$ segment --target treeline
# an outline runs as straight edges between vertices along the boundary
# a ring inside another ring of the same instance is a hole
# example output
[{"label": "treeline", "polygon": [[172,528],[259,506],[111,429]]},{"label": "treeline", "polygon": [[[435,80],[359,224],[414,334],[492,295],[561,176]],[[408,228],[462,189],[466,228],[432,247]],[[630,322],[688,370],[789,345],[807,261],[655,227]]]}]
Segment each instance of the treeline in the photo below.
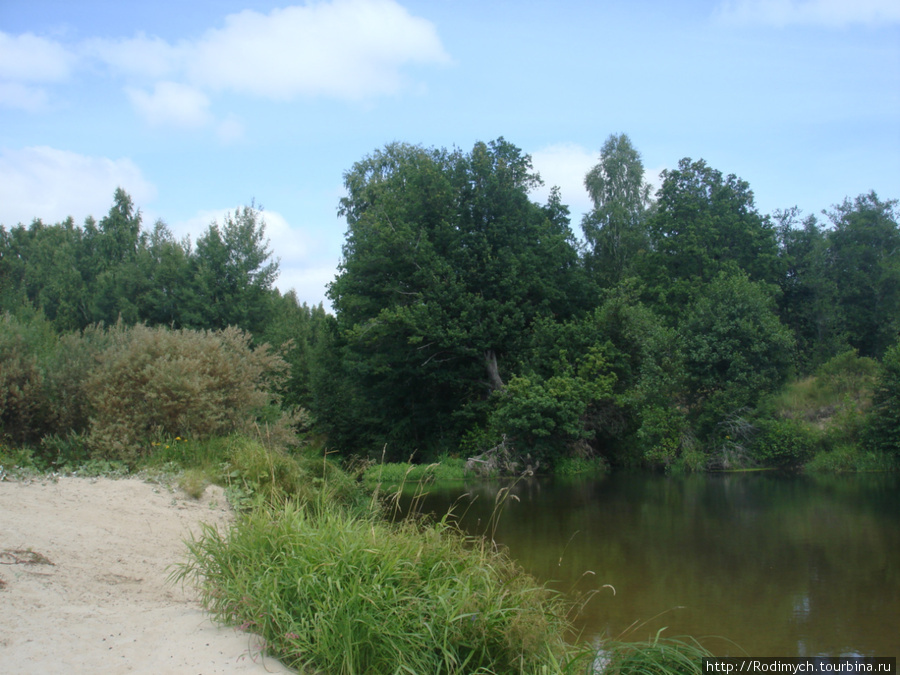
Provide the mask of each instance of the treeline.
[{"label": "treeline", "polygon": [[[272,288],[278,264],[271,260],[260,210],[247,206],[215,224],[195,243],[175,241],[162,222],[146,233],[128,195],[118,190],[111,211],[99,222],[21,225],[0,231],[0,309],[14,315],[35,307],[60,335],[118,321],[199,330],[241,326],[258,343],[279,346],[291,369],[279,392],[286,406],[303,406],[331,449],[341,453],[430,460],[444,453],[472,456],[495,450],[547,469],[562,457],[600,458],[612,464],[707,467],[801,463],[817,452],[855,444],[895,454],[900,445],[897,409],[900,315],[900,238],[894,200],[882,201],[874,192],[842,201],[820,218],[791,209],[768,215],[759,213],[748,183],[687,158],[663,174],[661,188],[651,196],[639,154],[625,135],[613,135],[604,143],[598,163],[584,179],[594,205],[581,224],[585,240],[577,238],[556,189],[545,205],[530,201],[529,192],[540,183],[528,156],[502,138],[466,152],[393,143],[359,161],[345,175],[346,195],[339,207],[349,226],[337,276],[329,289],[334,316]],[[801,385],[818,391],[807,404],[786,403],[785,392]]]}]

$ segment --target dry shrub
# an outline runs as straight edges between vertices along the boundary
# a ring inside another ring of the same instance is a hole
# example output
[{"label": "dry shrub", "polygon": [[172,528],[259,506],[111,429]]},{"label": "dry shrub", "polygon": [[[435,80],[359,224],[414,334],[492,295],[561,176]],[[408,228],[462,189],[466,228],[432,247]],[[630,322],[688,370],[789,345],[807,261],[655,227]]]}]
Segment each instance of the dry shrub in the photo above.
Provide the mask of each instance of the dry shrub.
[{"label": "dry shrub", "polygon": [[0,439],[4,436],[17,443],[27,443],[37,441],[49,422],[50,411],[44,393],[44,369],[42,365],[47,353],[52,351],[56,338],[51,326],[39,313],[23,311],[21,317],[6,313],[0,314]]},{"label": "dry shrub", "polygon": [[202,440],[217,435],[252,431],[261,415],[277,401],[272,391],[285,376],[288,366],[281,356],[265,345],[252,348],[250,335],[234,327],[219,331],[172,330],[138,325],[129,329],[113,331],[111,344],[103,355],[103,361],[87,379],[86,388],[92,411],[89,445],[97,456],[133,462],[150,449],[152,440],[179,436]]}]

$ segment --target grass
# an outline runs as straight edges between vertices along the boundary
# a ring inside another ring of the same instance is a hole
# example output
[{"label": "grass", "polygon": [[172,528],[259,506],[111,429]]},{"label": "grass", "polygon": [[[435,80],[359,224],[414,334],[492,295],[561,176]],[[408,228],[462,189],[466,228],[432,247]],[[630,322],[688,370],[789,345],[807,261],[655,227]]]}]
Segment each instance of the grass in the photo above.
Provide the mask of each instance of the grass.
[{"label": "grass", "polygon": [[379,484],[392,485],[430,481],[439,482],[460,481],[465,479],[465,459],[443,456],[436,462],[429,464],[414,464],[409,462],[393,463],[380,463],[369,466],[364,470],[363,479],[369,485]]},{"label": "grass", "polygon": [[[243,513],[227,533],[208,526],[188,543],[188,561],[174,567],[171,580],[196,584],[208,609],[218,621],[257,632],[264,638],[267,650],[301,672],[343,675],[398,673],[569,675],[596,672],[595,665],[604,664],[606,673],[699,673],[699,658],[707,654],[697,645],[659,638],[643,643],[568,644],[575,605],[535,580],[487,540],[463,535],[449,517],[437,522],[414,519],[390,520],[385,507],[358,481],[324,457],[282,452],[240,436],[202,442],[179,440],[162,441],[139,468],[141,474],[175,476],[187,493],[199,496],[210,481],[226,485],[230,499]],[[23,464],[34,468],[33,453],[1,446],[0,463],[16,471]],[[95,461],[82,464],[75,472],[126,470],[126,465],[102,467]],[[401,482],[412,481],[415,469],[409,464],[397,470]],[[447,475],[423,466],[425,479]]]},{"label": "grass", "polygon": [[304,672],[341,673],[543,673],[567,663],[565,602],[524,573],[513,561],[483,542],[466,537],[446,522],[427,524],[412,520],[390,523],[374,515],[361,518],[335,506],[320,504],[316,512],[290,503],[255,510],[225,535],[210,527],[188,544],[192,559],[178,568],[173,579],[198,583],[204,600],[218,621],[251,629],[263,636],[270,650],[287,664]]},{"label": "grass", "polygon": [[900,469],[898,459],[885,453],[872,450],[866,450],[856,445],[839,444],[833,449],[818,453],[815,457],[804,466],[805,471],[815,473],[840,473],[863,472],[896,471]]}]

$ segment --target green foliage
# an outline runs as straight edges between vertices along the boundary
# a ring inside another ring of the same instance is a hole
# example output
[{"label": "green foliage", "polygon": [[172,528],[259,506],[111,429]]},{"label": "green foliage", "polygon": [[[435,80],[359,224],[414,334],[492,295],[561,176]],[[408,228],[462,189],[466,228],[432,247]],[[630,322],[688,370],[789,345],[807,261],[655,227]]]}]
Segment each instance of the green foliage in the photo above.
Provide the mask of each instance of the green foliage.
[{"label": "green foliage", "polygon": [[584,183],[594,205],[592,211],[584,216],[581,226],[591,251],[585,261],[602,288],[616,285],[630,272],[636,258],[648,249],[646,222],[650,205],[650,185],[644,182],[644,171],[640,156],[625,134],[613,135],[606,140],[601,150],[600,161],[585,176]]},{"label": "green foliage", "polygon": [[753,440],[753,454],[755,458],[766,466],[777,467],[794,467],[801,466],[813,456],[817,443],[817,436],[809,426],[795,420],[775,419],[766,419],[758,422],[756,426],[756,434]]},{"label": "green foliage", "polygon": [[637,436],[641,444],[644,460],[652,465],[661,465],[669,468],[681,455],[683,450],[690,447],[690,434],[688,422],[685,412],[677,407],[672,406],[652,405],[643,410],[640,427],[637,432]]},{"label": "green foliage", "polygon": [[664,171],[663,184],[657,194],[657,209],[648,223],[651,250],[643,261],[642,278],[647,282],[649,295],[660,311],[673,318],[689,303],[697,290],[714,281],[720,273],[742,271],[750,280],[773,284],[780,276],[775,233],[771,223],[756,210],[753,194],[747,183],[733,175],[724,176],[701,160],[695,161],[685,158],[680,161],[677,169]]},{"label": "green foliage", "polygon": [[897,200],[880,201],[874,192],[858,196],[852,203],[848,198],[828,215],[835,228],[827,234],[832,278],[837,289],[837,302],[849,344],[863,356],[879,358],[896,339],[900,326],[900,229],[895,211]]},{"label": "green foliage", "polygon": [[867,445],[900,458],[900,342],[887,350],[880,366],[872,400],[865,437]]},{"label": "green foliage", "polygon": [[392,460],[416,450],[428,455],[453,447],[466,429],[462,425],[491,390],[501,388],[506,366],[514,362],[524,334],[539,316],[570,315],[577,292],[577,254],[564,210],[554,203],[542,207],[529,201],[528,192],[539,183],[528,156],[502,138],[487,144],[477,142],[469,154],[393,143],[356,164],[344,177],[348,195],[340,204],[349,226],[338,276],[328,290],[337,314],[348,401],[341,407],[356,419],[357,442],[379,450],[386,444]]},{"label": "green foliage", "polygon": [[565,450],[582,440],[592,438],[595,432],[588,424],[592,408],[599,407],[612,398],[612,389],[617,377],[610,370],[600,350],[594,349],[573,364],[560,362],[554,375],[545,379],[538,376],[514,376],[504,389],[494,394],[497,402],[490,418],[490,426],[496,437],[505,437],[519,455],[528,455],[545,465],[554,463],[556,457],[568,454]]},{"label": "green foliage", "polygon": [[701,436],[709,435],[717,424],[738,410],[754,407],[763,395],[775,390],[787,379],[792,362],[793,338],[775,314],[773,299],[766,286],[752,281],[744,274],[722,274],[706,287],[688,310],[680,331],[685,357],[687,376],[687,400],[692,405],[691,415]]},{"label": "green foliage", "polygon": [[778,299],[779,315],[783,323],[793,331],[797,343],[798,365],[801,374],[806,374],[846,348],[842,315],[837,301],[839,280],[832,274],[828,247],[827,232],[820,227],[815,216],[810,216],[797,223],[801,212],[795,207],[784,211],[776,211],[775,216],[781,263],[785,272],[778,281],[781,292]]},{"label": "green foliage", "polygon": [[0,405],[0,437],[19,443],[35,442],[51,427],[52,413],[45,392],[47,370],[44,363],[55,348],[57,337],[51,325],[39,312],[26,307],[19,311],[20,318],[7,312],[0,315]]},{"label": "green foliage", "polygon": [[505,556],[481,542],[467,538],[446,524],[427,526],[408,521],[394,524],[350,516],[338,508],[322,507],[316,515],[290,504],[280,509],[260,509],[238,522],[227,536],[210,527],[189,544],[191,559],[177,571],[176,578],[197,580],[205,603],[219,621],[253,629],[263,635],[269,649],[287,664],[301,670],[335,673],[539,673],[545,667],[564,660],[565,611],[559,598],[544,589]]},{"label": "green foliage", "polygon": [[219,329],[237,325],[253,333],[261,333],[270,317],[268,298],[278,271],[278,262],[267,262],[271,255],[265,235],[265,221],[260,210],[251,205],[226,214],[222,227],[214,221],[196,243],[196,249],[192,260],[195,272],[197,312],[201,326]]},{"label": "green foliage", "polygon": [[261,210],[252,205],[227,214],[221,227],[214,221],[192,249],[189,240],[178,242],[161,220],[148,232],[142,232],[142,216],[127,193],[117,188],[111,209],[99,222],[89,217],[80,228],[70,219],[51,226],[36,220],[28,227],[0,228],[0,310],[14,311],[27,303],[41,309],[59,332],[78,330],[100,322],[111,325],[121,320],[128,325],[143,322],[153,325],[215,329],[237,325],[258,335],[271,317],[270,298],[278,264],[271,261]]},{"label": "green foliage", "polygon": [[854,444],[841,444],[816,454],[804,467],[805,471],[813,473],[837,473],[895,471],[900,470],[900,462],[897,457],[875,450],[869,450],[855,442]]},{"label": "green foliage", "polygon": [[235,328],[216,332],[156,329],[137,326],[130,329],[116,329],[113,343],[103,354],[103,361],[95,368],[86,384],[93,413],[88,442],[99,456],[132,462],[150,452],[153,440],[178,436],[201,439],[238,431],[249,432],[272,398],[270,384],[282,378],[287,364],[266,346],[251,348],[249,335]]},{"label": "green foliage", "polygon": [[604,475],[608,473],[610,469],[608,462],[605,459],[598,457],[589,458],[585,457],[574,456],[558,458],[554,465],[553,472],[556,477],[596,477]]},{"label": "green foliage", "polygon": [[611,675],[700,675],[704,672],[702,659],[712,655],[693,638],[663,638],[659,633],[649,640],[637,642],[612,641],[604,644],[597,660],[603,665],[602,672]]}]

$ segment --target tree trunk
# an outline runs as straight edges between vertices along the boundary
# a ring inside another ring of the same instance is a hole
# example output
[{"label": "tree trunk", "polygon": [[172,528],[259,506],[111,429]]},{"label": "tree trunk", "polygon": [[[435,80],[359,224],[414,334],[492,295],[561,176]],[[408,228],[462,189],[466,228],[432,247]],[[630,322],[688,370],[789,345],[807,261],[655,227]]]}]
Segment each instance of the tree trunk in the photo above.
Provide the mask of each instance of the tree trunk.
[{"label": "tree trunk", "polygon": [[499,390],[504,388],[504,384],[500,376],[499,371],[496,354],[493,349],[489,349],[484,352],[484,360],[487,373],[489,387],[493,391]]}]

